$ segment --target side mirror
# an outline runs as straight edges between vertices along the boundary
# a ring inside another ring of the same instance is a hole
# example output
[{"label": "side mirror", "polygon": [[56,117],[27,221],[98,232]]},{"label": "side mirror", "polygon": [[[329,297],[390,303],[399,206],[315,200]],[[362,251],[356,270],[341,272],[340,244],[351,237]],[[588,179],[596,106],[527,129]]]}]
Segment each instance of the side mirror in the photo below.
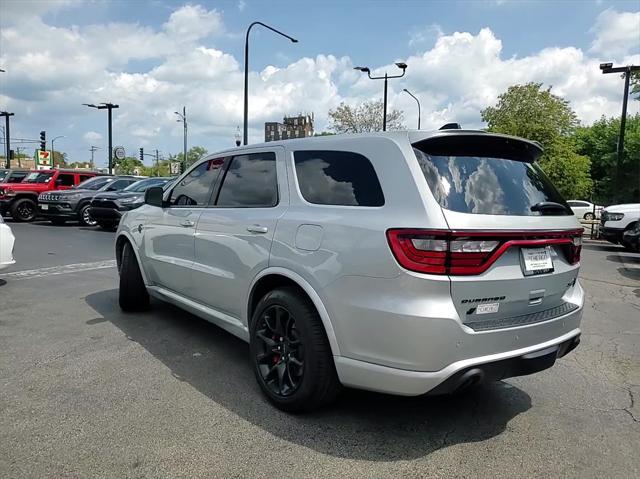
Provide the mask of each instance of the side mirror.
[{"label": "side mirror", "polygon": [[163,196],[164,192],[163,188],[159,186],[154,186],[149,188],[145,192],[145,203],[153,206],[162,207],[164,206],[163,200]]}]

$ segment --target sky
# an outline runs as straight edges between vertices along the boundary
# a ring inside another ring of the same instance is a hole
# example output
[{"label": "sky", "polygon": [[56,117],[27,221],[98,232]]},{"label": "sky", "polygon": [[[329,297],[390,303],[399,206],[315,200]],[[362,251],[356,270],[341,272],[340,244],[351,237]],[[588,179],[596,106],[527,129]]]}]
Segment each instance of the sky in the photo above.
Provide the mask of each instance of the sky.
[{"label": "sky", "polygon": [[[11,138],[38,139],[40,130],[46,130],[48,139],[61,135],[54,146],[68,154],[69,161],[88,161],[90,145],[97,146],[96,163],[103,167],[107,157],[107,112],[86,108],[83,103],[113,102],[121,105],[114,113],[114,146],[122,145],[129,155],[137,156],[140,146],[148,152],[158,149],[164,157],[182,151],[182,126],[174,112],[186,105],[190,146],[201,145],[211,152],[233,146],[238,126],[242,127],[243,97],[244,41],[247,25],[260,20],[300,40],[296,44],[257,26],[250,32],[249,143],[263,142],[265,121],[281,121],[284,115],[314,112],[316,132],[328,129],[328,111],[343,102],[351,105],[382,98],[383,83],[354,70],[354,66],[369,66],[375,74],[398,74],[397,60],[409,64],[404,78],[389,81],[389,107],[403,110],[407,128],[416,128],[417,104],[402,89],[407,88],[422,101],[422,129],[433,129],[453,120],[466,128],[482,128],[480,110],[491,105],[511,85],[536,81],[570,101],[581,122],[587,126],[602,116],[620,116],[623,82],[618,75],[601,75],[598,64],[611,61],[617,65],[640,64],[640,1],[546,1],[542,0],[406,1],[261,1],[243,0],[186,2],[154,0],[0,0],[0,69],[0,109],[16,113],[11,119]],[[630,102],[630,114],[640,111],[640,102]]]}]

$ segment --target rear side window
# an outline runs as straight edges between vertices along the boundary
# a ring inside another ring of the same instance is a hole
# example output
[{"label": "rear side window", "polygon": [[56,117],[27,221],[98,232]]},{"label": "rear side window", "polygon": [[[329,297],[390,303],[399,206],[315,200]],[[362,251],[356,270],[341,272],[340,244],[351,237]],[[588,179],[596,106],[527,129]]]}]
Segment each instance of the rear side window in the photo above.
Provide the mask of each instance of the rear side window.
[{"label": "rear side window", "polygon": [[74,186],[74,175],[72,174],[60,174],[57,179],[56,181],[56,185],[63,186]]},{"label": "rear side window", "polygon": [[442,207],[456,212],[476,214],[530,216],[540,216],[540,212],[531,210],[532,206],[542,202],[553,202],[566,206],[562,215],[571,215],[572,213],[567,204],[543,172],[536,164],[514,158],[491,157],[489,152],[472,157],[467,151],[464,155],[449,155],[439,151],[435,155],[421,149],[413,148],[419,165],[435,198]]},{"label": "rear side window", "polygon": [[357,153],[342,151],[307,151],[295,151],[294,158],[297,178],[302,196],[308,203],[331,205],[374,207],[384,206],[384,196],[376,173],[370,161],[364,156]]}]

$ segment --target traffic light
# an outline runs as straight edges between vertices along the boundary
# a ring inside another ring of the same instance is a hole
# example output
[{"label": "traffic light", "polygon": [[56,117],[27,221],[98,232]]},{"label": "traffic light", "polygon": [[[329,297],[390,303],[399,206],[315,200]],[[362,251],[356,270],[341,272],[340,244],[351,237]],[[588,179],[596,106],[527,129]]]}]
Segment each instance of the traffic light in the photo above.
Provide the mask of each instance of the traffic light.
[{"label": "traffic light", "polygon": [[139,158],[142,163],[144,163],[144,151],[142,147],[139,150]]},{"label": "traffic light", "polygon": [[45,150],[46,152],[46,131],[41,131],[40,134],[40,150],[44,152]]}]

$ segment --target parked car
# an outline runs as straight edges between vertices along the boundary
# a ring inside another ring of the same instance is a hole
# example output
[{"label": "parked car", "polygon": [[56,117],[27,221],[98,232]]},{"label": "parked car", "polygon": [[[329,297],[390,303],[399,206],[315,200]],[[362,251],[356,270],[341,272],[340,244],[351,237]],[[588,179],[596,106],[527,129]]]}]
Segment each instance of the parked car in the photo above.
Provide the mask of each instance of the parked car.
[{"label": "parked car", "polygon": [[[586,201],[580,200],[567,200],[567,203],[570,207],[576,217],[580,219],[590,220],[599,219],[603,207]],[[594,214],[594,206],[595,208],[595,217]]]},{"label": "parked car", "polygon": [[14,248],[15,238],[9,226],[5,224],[1,215],[0,217],[0,270],[5,268],[15,263],[13,252]]},{"label": "parked car", "polygon": [[98,223],[91,216],[89,211],[91,201],[95,195],[101,192],[112,192],[119,191],[136,182],[139,178],[128,176],[101,176],[87,181],[70,190],[64,191],[54,191],[41,194],[38,199],[39,205],[39,215],[50,220],[53,224],[61,225],[70,220],[76,221],[85,226],[94,226]]},{"label": "parked car", "polygon": [[0,169],[0,183],[18,183],[22,182],[24,178],[29,174],[29,170],[23,169]]},{"label": "parked car", "polygon": [[267,143],[223,151],[196,163],[168,188],[151,187],[145,192],[145,205],[124,214],[116,236],[116,258],[120,276],[119,303],[125,311],[148,308],[150,295],[181,307],[216,324],[249,343],[251,361],[259,387],[272,403],[286,411],[309,411],[328,403],[346,386],[402,395],[447,394],[479,383],[533,373],[547,368],[578,345],[584,293],[578,281],[582,229],[566,203],[535,162],[543,152],[538,144],[519,138],[480,131],[440,130],[328,136]]},{"label": "parked car", "polygon": [[49,191],[69,189],[88,179],[98,175],[96,172],[81,170],[72,170],[56,169],[54,170],[34,170],[29,172],[22,182],[14,184],[0,184],[0,214],[5,215],[9,212],[14,220],[26,222],[35,220],[37,213],[38,194]]},{"label": "parked car", "polygon": [[625,231],[632,230],[640,220],[640,202],[633,204],[621,204],[609,206],[604,209],[601,215],[600,232],[601,237],[612,243],[625,245],[623,241],[623,234]]},{"label": "parked car", "polygon": [[633,229],[629,229],[623,232],[623,236],[622,243],[629,249],[636,252],[640,252],[640,221],[637,221]]},{"label": "parked car", "polygon": [[161,177],[154,177],[137,181],[120,191],[99,193],[94,196],[91,202],[90,215],[102,229],[115,230],[117,227],[121,217],[126,212],[138,208],[144,204],[144,193],[149,187],[156,186],[165,187],[173,178]]}]

